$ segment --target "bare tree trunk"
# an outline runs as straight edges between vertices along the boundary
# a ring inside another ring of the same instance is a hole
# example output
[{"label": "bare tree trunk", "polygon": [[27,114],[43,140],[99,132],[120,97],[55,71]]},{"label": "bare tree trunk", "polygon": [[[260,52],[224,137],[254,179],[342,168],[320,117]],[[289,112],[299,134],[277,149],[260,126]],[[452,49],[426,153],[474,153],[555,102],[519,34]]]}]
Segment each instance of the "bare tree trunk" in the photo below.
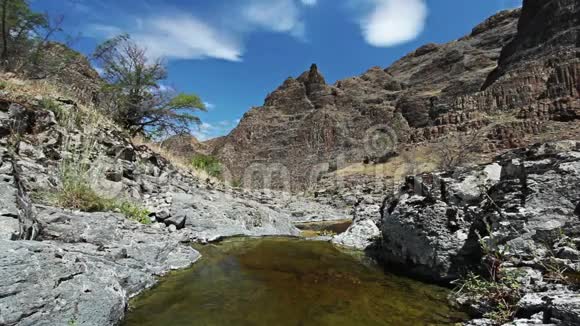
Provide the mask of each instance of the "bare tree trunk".
[{"label": "bare tree trunk", "polygon": [[8,35],[7,20],[8,2],[11,0],[3,0],[2,7],[2,37],[3,47],[1,57],[3,66],[4,64],[5,66],[8,59]]}]

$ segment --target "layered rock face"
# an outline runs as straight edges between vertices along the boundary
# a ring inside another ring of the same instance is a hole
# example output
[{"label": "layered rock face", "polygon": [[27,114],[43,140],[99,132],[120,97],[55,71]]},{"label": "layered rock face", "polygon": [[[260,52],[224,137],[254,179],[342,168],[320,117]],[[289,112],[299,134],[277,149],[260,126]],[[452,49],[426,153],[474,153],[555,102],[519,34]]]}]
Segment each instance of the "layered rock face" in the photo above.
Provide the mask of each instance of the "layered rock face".
[{"label": "layered rock face", "polygon": [[525,0],[522,9],[501,12],[475,27],[470,35],[446,44],[427,44],[383,70],[377,66],[358,77],[349,78],[328,86],[315,65],[296,79],[290,78],[267,98],[263,106],[251,109],[243,118],[237,128],[224,138],[212,143],[213,151],[228,166],[235,178],[247,180],[247,186],[268,186],[300,189],[314,182],[325,172],[353,163],[390,157],[396,149],[419,143],[438,142],[442,137],[480,129],[479,139],[485,139],[485,145],[479,151],[493,153],[508,148],[522,146],[534,141],[577,137],[580,131],[580,107],[578,89],[578,2],[571,0]]},{"label": "layered rock face", "polygon": [[193,156],[199,154],[208,154],[209,149],[207,145],[202,142],[198,141],[194,136],[187,134],[181,134],[169,138],[160,143],[160,145],[176,155],[189,159]]}]

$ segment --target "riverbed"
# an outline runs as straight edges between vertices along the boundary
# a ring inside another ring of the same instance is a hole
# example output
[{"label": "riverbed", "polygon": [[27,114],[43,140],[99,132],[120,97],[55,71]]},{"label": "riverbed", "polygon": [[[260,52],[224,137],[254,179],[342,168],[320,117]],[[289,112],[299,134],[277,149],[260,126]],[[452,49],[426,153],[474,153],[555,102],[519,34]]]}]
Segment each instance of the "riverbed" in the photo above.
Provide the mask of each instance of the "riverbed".
[{"label": "riverbed", "polygon": [[287,238],[272,238],[254,239],[234,238],[215,244],[195,247],[203,254],[203,258],[190,269],[171,274],[153,289],[145,293],[132,302],[130,311],[123,325],[127,326],[148,325],[367,325],[448,325],[463,319],[464,315],[452,309],[447,302],[448,290],[390,274],[360,253],[339,249],[326,242],[312,241]]}]

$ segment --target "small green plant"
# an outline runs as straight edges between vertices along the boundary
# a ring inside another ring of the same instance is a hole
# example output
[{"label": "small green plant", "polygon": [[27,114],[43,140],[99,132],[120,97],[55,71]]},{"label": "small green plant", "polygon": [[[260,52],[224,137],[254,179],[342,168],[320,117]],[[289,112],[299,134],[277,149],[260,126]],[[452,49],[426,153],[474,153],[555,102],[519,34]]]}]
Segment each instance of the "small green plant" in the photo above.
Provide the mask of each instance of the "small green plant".
[{"label": "small green plant", "polygon": [[41,107],[47,110],[52,111],[55,115],[57,121],[61,121],[65,119],[66,119],[66,112],[62,106],[52,99],[48,98],[44,98],[39,101],[40,108]]},{"label": "small green plant", "polygon": [[236,179],[232,180],[230,184],[232,186],[230,187],[237,188],[241,188],[243,184],[242,180],[240,179]]},{"label": "small green plant", "polygon": [[222,175],[222,168],[221,164],[218,159],[212,156],[200,154],[197,154],[192,158],[191,163],[194,168],[198,170],[202,170],[208,173],[210,176],[218,178]]},{"label": "small green plant", "polygon": [[491,319],[500,324],[506,323],[513,318],[516,310],[516,305],[522,295],[521,285],[518,280],[519,274],[514,271],[503,271],[501,276],[497,275],[496,279],[486,279],[470,271],[459,283],[459,287],[455,291],[455,296],[466,295],[475,300],[486,303],[492,309],[484,314],[484,317]]},{"label": "small green plant", "polygon": [[125,201],[118,203],[119,202],[112,203],[112,206],[116,208],[129,219],[136,221],[142,224],[150,224],[151,221],[149,217],[150,211],[135,204],[130,202]]},{"label": "small green plant", "polygon": [[8,84],[6,81],[0,81],[0,89],[3,90],[7,88]]},{"label": "small green plant", "polygon": [[500,245],[499,241],[494,235],[491,224],[485,218],[483,221],[485,225],[488,236],[484,238],[477,232],[478,238],[483,254],[483,262],[487,270],[487,276],[482,276],[472,272],[467,273],[459,282],[459,285],[455,292],[455,296],[467,295],[470,299],[484,304],[486,309],[491,309],[484,313],[484,317],[489,318],[499,325],[509,322],[515,316],[516,306],[523,293],[519,279],[521,275],[516,271],[503,268],[509,252],[509,247]]},{"label": "small green plant", "polygon": [[143,224],[151,224],[149,217],[150,212],[146,209],[128,201],[121,201],[116,199],[106,198],[97,193],[84,178],[78,175],[68,174],[63,178],[61,187],[55,192],[48,192],[41,194],[41,197],[60,207],[74,209],[87,212],[100,212],[109,211],[120,212],[128,218]]},{"label": "small green plant", "polygon": [[58,191],[53,194],[53,198],[54,203],[61,207],[76,209],[88,212],[105,211],[108,205],[107,201],[96,192],[84,178],[75,174],[69,173],[64,175],[62,181],[62,185]]}]

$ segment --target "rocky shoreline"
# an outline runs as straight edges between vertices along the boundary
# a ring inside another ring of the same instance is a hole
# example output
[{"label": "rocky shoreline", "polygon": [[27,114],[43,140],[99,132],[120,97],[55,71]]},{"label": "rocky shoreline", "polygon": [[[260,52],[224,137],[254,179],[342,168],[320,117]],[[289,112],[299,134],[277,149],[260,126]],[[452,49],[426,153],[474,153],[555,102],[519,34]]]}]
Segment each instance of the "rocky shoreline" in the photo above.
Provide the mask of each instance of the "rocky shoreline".
[{"label": "rocky shoreline", "polygon": [[[580,297],[577,276],[580,268],[580,141],[564,141],[537,145],[503,154],[491,164],[449,172],[435,173],[408,177],[399,189],[386,197],[380,212],[382,217],[379,221],[371,216],[356,221],[346,233],[336,238],[349,239],[359,248],[368,249],[386,264],[403,268],[408,274],[429,281],[446,283],[463,278],[468,270],[485,275],[492,269],[499,274],[497,284],[503,285],[500,277],[515,276],[511,312],[519,319],[505,325],[578,325],[580,321]],[[497,302],[488,302],[485,293],[460,292],[453,299],[476,317],[488,315],[497,308]],[[496,325],[497,321],[489,319],[474,319],[469,325]],[[374,224],[381,233],[378,238],[375,228],[367,226]],[[494,283],[480,283],[481,286],[495,286]]]},{"label": "rocky shoreline", "polygon": [[[387,264],[402,266],[412,275],[440,283],[460,279],[467,268],[477,272],[484,268],[489,254],[482,250],[482,243],[502,254],[501,269],[515,270],[521,275],[516,316],[522,319],[508,325],[534,325],[543,322],[559,325],[580,324],[580,303],[577,286],[558,283],[551,278],[547,266],[571,272],[580,272],[579,250],[580,238],[580,142],[568,141],[537,145],[503,154],[491,164],[449,172],[409,177],[397,191],[374,188],[370,185],[346,186],[342,193],[318,190],[315,199],[281,193],[237,190],[197,178],[179,169],[147,147],[134,145],[113,126],[103,126],[94,135],[93,156],[104,176],[100,189],[109,196],[126,196],[143,203],[150,212],[151,225],[143,225],[116,213],[83,213],[35,204],[39,233],[35,241],[13,241],[20,232],[18,199],[13,164],[17,164],[22,171],[24,187],[31,195],[57,183],[59,162],[82,146],[82,138],[88,131],[61,128],[50,111],[7,102],[0,111],[0,124],[7,126],[19,116],[27,116],[24,134],[17,152],[11,154],[6,137],[0,143],[0,223],[1,227],[0,288],[0,323],[8,325],[76,324],[115,325],[122,320],[130,298],[152,286],[170,270],[189,267],[201,256],[187,244],[194,242],[209,242],[232,236],[300,235],[295,223],[353,218],[353,223],[346,232],[328,239],[337,245],[365,250]],[[454,298],[477,317],[494,307],[485,306],[485,298],[465,294]],[[476,319],[468,325],[493,325],[490,319]]]}]

